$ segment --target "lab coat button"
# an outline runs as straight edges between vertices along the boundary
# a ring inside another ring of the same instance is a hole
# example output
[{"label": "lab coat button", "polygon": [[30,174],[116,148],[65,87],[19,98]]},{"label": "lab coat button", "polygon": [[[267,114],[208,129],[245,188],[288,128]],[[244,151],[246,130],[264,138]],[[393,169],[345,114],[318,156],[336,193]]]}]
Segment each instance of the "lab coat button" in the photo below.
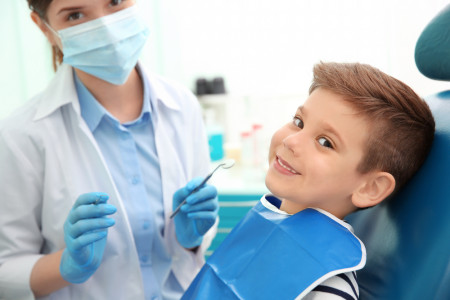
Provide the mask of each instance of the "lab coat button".
[{"label": "lab coat button", "polygon": [[136,185],[137,184],[139,183],[139,176],[133,176],[131,180],[132,184]]},{"label": "lab coat button", "polygon": [[150,228],[150,222],[148,221],[144,221],[143,224],[142,229],[146,230]]},{"label": "lab coat button", "polygon": [[125,133],[121,133],[121,138],[122,140],[126,140],[127,138],[127,134]]}]

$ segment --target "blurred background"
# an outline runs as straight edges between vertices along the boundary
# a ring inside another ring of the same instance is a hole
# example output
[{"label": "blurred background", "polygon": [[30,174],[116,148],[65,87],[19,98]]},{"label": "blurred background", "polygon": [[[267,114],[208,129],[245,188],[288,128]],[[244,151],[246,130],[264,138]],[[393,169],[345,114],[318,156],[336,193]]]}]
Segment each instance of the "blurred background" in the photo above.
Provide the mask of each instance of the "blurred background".
[{"label": "blurred background", "polygon": [[[368,63],[407,83],[419,94],[424,96],[447,88],[448,83],[432,81],[422,76],[416,68],[414,60],[414,50],[417,39],[424,27],[449,2],[442,0],[413,1],[409,0],[276,0],[137,0],[152,32],[142,58],[143,64],[151,71],[178,81],[197,94],[203,108],[211,144],[211,160],[216,161],[228,157],[232,157],[253,168],[263,168],[270,137],[275,129],[290,120],[296,109],[306,98],[311,79],[313,65],[320,61],[355,62]],[[31,20],[26,0],[2,0],[2,9],[0,13],[0,66],[0,119],[7,117],[11,112],[44,88],[53,76],[50,47],[44,37]]]}]

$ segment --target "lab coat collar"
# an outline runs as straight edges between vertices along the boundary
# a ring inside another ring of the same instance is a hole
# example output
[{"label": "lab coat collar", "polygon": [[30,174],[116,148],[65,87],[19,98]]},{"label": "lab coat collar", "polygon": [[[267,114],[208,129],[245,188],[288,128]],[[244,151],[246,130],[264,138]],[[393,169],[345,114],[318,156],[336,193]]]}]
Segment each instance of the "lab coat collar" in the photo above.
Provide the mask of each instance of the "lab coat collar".
[{"label": "lab coat collar", "polygon": [[61,107],[68,104],[72,103],[73,106],[78,115],[80,112],[80,108],[79,104],[73,76],[72,67],[63,63],[59,68],[55,76],[47,87],[44,91],[42,97],[43,101],[41,101],[34,118],[34,122],[49,115]]},{"label": "lab coat collar", "polygon": [[[34,117],[34,122],[49,115],[64,105],[71,104],[78,116],[80,113],[80,106],[75,85],[73,74],[73,69],[70,65],[62,64],[59,68],[55,76],[44,91],[42,96],[45,100],[41,102]],[[157,75],[146,73],[144,67],[139,63],[139,68],[141,69],[143,76],[148,78],[149,90],[151,99],[155,99],[163,104],[167,107],[174,110],[180,110],[180,106],[176,103],[171,95],[165,89],[161,80],[153,80],[151,79],[157,77]]]},{"label": "lab coat collar", "polygon": [[[167,107],[174,110],[181,110],[180,106],[175,101],[173,96],[168,93],[166,88],[162,85],[164,84],[165,80],[156,80],[160,76],[147,72],[144,67],[140,64],[139,66],[142,72],[143,78],[147,78],[149,89],[151,99],[155,99],[163,104]],[[172,82],[172,85],[176,85],[176,84]]]}]

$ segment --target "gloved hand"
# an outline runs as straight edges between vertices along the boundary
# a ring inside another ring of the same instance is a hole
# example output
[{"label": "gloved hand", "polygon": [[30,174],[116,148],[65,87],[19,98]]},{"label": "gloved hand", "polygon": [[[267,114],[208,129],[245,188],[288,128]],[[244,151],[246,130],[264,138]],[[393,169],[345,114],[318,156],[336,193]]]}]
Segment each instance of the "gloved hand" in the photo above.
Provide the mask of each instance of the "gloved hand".
[{"label": "gloved hand", "polygon": [[65,280],[72,283],[83,283],[97,270],[102,260],[107,237],[107,228],[113,226],[115,223],[114,219],[105,217],[116,212],[116,207],[110,204],[105,204],[109,197],[106,193],[89,193],[80,195],[69,213],[64,225],[64,239],[66,244],[66,248],[63,252],[60,264],[60,273]]},{"label": "gloved hand", "polygon": [[186,203],[182,206],[180,211],[174,218],[176,235],[179,243],[185,248],[189,249],[200,245],[204,235],[214,224],[218,214],[219,206],[217,196],[217,190],[214,186],[206,184],[196,192],[190,195],[188,194],[192,191],[201,183],[203,178],[196,178],[188,182],[186,186],[176,191],[173,197],[173,210],[186,198]]}]

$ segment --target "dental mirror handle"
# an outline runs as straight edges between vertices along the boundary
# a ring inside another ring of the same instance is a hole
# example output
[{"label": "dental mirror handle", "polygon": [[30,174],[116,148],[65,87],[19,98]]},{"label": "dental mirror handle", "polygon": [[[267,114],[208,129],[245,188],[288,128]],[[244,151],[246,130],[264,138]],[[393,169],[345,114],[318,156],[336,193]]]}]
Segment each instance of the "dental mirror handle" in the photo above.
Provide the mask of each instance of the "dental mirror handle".
[{"label": "dental mirror handle", "polygon": [[201,188],[202,188],[205,183],[211,178],[214,173],[220,166],[220,164],[216,169],[207,176],[196,188],[189,193],[186,197],[178,206],[173,212],[170,216],[171,219],[179,212],[181,208],[186,202],[187,197],[196,192]]},{"label": "dental mirror handle", "polygon": [[224,162],[218,165],[202,182],[193,190],[189,193],[186,197],[178,206],[173,212],[170,216],[170,220],[171,219],[179,212],[181,208],[186,202],[187,197],[192,194],[196,192],[201,188],[204,186],[204,185],[220,167],[226,169],[230,168],[234,166],[235,162],[233,159],[229,159]]}]

